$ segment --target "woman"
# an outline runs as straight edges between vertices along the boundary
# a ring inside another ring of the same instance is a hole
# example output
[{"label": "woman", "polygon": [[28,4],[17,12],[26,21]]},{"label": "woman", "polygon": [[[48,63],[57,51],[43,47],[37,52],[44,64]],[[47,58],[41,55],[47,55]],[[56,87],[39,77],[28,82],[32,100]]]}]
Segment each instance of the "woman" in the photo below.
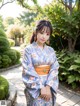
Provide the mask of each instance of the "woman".
[{"label": "woman", "polygon": [[26,86],[27,105],[28,106],[53,106],[55,105],[56,95],[58,87],[58,70],[59,66],[54,49],[51,47],[46,45],[46,43],[49,39],[52,33],[52,27],[50,22],[45,20],[40,20],[37,25],[34,33],[33,34],[31,41],[31,44],[26,47],[25,50],[22,63],[23,68],[23,72],[22,75],[23,81]]}]

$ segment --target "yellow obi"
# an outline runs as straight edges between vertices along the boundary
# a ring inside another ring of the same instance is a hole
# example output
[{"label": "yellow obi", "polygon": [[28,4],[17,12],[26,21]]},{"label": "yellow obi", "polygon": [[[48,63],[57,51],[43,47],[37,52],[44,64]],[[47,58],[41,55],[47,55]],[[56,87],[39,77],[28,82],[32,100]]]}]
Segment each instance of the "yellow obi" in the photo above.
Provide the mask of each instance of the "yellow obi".
[{"label": "yellow obi", "polygon": [[50,70],[50,66],[48,65],[42,65],[34,67],[36,72],[40,75],[44,75],[48,74]]}]

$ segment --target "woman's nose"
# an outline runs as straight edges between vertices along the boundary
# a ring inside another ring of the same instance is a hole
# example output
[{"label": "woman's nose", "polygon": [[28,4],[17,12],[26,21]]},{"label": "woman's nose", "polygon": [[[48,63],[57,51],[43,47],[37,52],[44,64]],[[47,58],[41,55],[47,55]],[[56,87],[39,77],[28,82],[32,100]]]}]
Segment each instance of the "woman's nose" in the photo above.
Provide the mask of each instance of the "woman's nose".
[{"label": "woman's nose", "polygon": [[43,38],[45,38],[46,34],[43,34]]}]

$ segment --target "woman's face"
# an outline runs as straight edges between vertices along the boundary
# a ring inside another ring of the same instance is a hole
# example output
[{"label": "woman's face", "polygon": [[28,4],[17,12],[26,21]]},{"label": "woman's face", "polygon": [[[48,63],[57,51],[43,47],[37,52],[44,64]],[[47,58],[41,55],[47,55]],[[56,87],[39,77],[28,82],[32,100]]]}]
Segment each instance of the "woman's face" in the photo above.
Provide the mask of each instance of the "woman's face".
[{"label": "woman's face", "polygon": [[43,26],[43,29],[37,33],[37,42],[42,43],[40,44],[44,44],[49,38],[50,36],[50,29],[49,28],[45,26],[44,28]]}]

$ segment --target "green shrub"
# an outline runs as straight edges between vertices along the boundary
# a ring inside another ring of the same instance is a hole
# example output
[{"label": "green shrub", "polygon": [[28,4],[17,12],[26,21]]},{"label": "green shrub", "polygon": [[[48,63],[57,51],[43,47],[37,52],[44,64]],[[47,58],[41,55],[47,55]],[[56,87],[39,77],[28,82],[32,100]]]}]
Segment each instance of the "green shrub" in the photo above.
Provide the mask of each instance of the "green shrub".
[{"label": "green shrub", "polygon": [[2,53],[10,48],[10,46],[9,42],[6,38],[2,37],[0,37],[0,53]]},{"label": "green shrub", "polygon": [[61,81],[65,81],[67,83],[73,87],[71,88],[75,88],[79,86],[80,84],[80,52],[77,52],[71,53],[67,51],[63,51],[65,50],[62,51],[57,53],[58,60],[60,64],[59,73],[59,78]]},{"label": "green shrub", "polygon": [[[15,45],[14,41],[10,39],[8,40],[4,32],[5,31],[0,30],[0,35],[1,33],[0,39],[0,68],[5,68],[15,64],[18,62],[19,62],[20,57],[20,53],[17,51],[13,49],[10,49],[10,46],[14,46]],[[2,35],[3,33],[3,37]],[[3,32],[1,32],[1,31],[2,31]]]},{"label": "green shrub", "polygon": [[7,80],[1,76],[0,77],[0,100],[6,99],[9,93],[9,84]]},{"label": "green shrub", "polygon": [[14,51],[16,51],[17,61],[18,62],[21,56],[20,52],[16,50]]},{"label": "green shrub", "polygon": [[4,31],[5,30],[0,29],[0,37],[7,37]]},{"label": "green shrub", "polygon": [[8,50],[4,52],[4,53],[0,55],[0,68],[6,68],[17,63],[19,63],[20,55],[20,54],[17,50],[11,49]]},{"label": "green shrub", "polygon": [[9,57],[11,60],[11,65],[15,64],[17,60],[16,50],[12,49],[7,50],[4,54],[9,56]]},{"label": "green shrub", "polygon": [[8,55],[2,55],[2,57],[1,61],[2,61],[1,65],[2,67],[0,68],[5,68],[10,66],[11,62],[11,60]]},{"label": "green shrub", "polygon": [[9,43],[10,43],[10,47],[16,46],[15,45],[15,41],[11,39],[8,39]]}]

